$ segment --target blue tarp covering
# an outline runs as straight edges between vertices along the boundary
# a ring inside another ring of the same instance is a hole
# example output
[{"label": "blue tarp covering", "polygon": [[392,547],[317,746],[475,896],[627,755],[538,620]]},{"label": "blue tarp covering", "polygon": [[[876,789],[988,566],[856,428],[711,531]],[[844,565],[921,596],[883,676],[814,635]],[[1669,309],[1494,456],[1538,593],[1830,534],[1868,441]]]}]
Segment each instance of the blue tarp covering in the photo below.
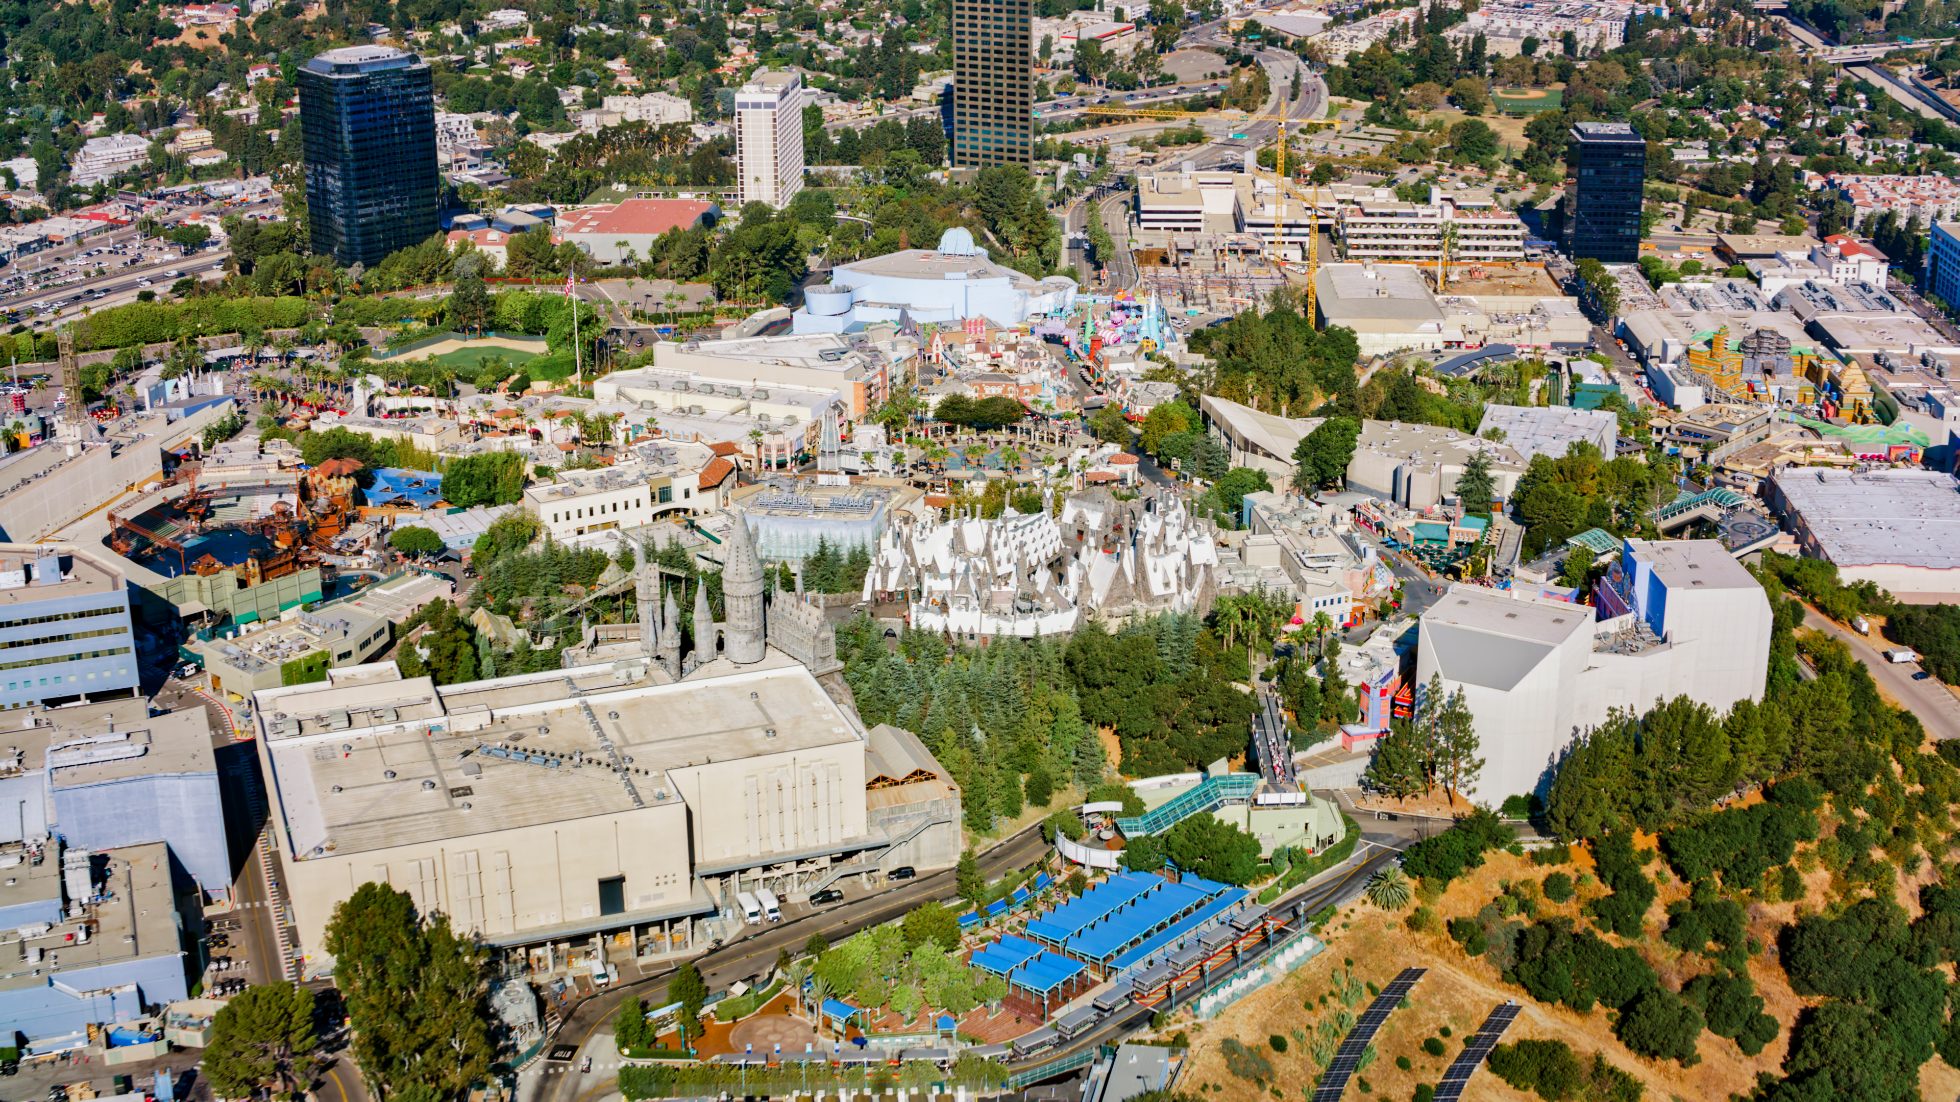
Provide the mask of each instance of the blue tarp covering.
[{"label": "blue tarp covering", "polygon": [[1033,883],[1033,889],[1037,892],[1044,890],[1053,883],[1050,877],[1047,873],[1043,872],[1038,874]]},{"label": "blue tarp covering", "polygon": [[983,916],[977,912],[973,912],[960,916],[959,925],[962,930],[968,929],[981,924],[984,920]]},{"label": "blue tarp covering", "polygon": [[985,914],[989,917],[993,917],[1004,913],[1008,908],[1008,902],[1005,900],[997,900],[986,907]]},{"label": "blue tarp covering", "polygon": [[1045,994],[1062,987],[1089,967],[1085,963],[1051,952],[1043,951],[1019,968],[1010,978],[1010,982],[1026,990],[1039,994]]},{"label": "blue tarp covering", "polygon": [[822,1008],[823,1017],[840,1024],[860,1014],[861,1009],[850,1004],[834,998],[825,998]]},{"label": "blue tarp covering", "polygon": [[1114,958],[1110,965],[1111,971],[1119,971],[1130,967],[1175,944],[1181,939],[1203,928],[1240,903],[1247,895],[1242,889],[1233,888],[1206,903],[1196,911],[1146,939]]},{"label": "blue tarp covering", "polygon": [[1042,952],[1041,946],[1008,934],[992,945],[974,954],[968,964],[997,975],[1006,976],[1026,962]]},{"label": "blue tarp covering", "polygon": [[1085,892],[1082,896],[1058,907],[1043,918],[1030,922],[1026,929],[1030,936],[1061,945],[1119,909],[1165,883],[1161,877],[1146,873],[1122,872]]},{"label": "blue tarp covering", "polygon": [[377,468],[372,485],[363,491],[369,504],[383,504],[399,500],[421,509],[430,508],[441,500],[441,475],[434,472],[400,468]]}]

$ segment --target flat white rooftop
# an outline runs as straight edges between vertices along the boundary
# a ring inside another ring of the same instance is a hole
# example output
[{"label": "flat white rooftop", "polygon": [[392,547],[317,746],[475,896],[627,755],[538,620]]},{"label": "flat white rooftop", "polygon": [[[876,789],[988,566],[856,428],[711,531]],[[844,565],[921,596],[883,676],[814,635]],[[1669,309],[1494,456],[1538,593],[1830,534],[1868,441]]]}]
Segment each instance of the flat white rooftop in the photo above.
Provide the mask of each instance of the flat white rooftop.
[{"label": "flat white rooftop", "polygon": [[1859,473],[1813,468],[1792,468],[1779,472],[1774,481],[1780,496],[1799,517],[1827,559],[1841,566],[1898,565],[1937,570],[1960,569],[1960,482],[1948,473],[1920,470],[1890,470]]},{"label": "flat white rooftop", "polygon": [[330,682],[258,693],[258,710],[296,857],[385,849],[403,843],[464,837],[682,802],[669,771],[738,759],[784,754],[864,740],[862,728],[829,697],[805,667],[772,652],[771,662],[665,685],[649,682],[638,664],[591,666],[436,688],[426,678],[402,679],[391,663],[335,671]]},{"label": "flat white rooftop", "polygon": [[1695,589],[1759,589],[1761,583],[1717,540],[1688,540],[1654,541],[1631,538],[1628,542],[1637,559],[1651,563],[1655,574],[1672,590]]}]

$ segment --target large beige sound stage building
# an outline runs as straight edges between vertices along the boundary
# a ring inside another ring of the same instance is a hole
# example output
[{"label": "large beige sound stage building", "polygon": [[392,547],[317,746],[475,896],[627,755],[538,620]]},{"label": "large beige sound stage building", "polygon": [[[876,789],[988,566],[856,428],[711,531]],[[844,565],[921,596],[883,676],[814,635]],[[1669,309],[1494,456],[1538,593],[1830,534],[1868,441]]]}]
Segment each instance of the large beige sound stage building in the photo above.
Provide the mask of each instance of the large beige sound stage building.
[{"label": "large beige sound stage building", "polygon": [[737,521],[724,580],[729,619],[718,623],[696,606],[693,653],[682,659],[680,614],[654,566],[641,564],[638,602],[647,634],[606,644],[590,640],[572,653],[597,660],[565,669],[438,687],[387,662],[329,671],[328,681],[256,694],[260,760],[270,780],[272,826],[307,975],[331,969],[322,941],[334,907],[367,881],[389,883],[497,948],[568,948],[600,938],[641,957],[697,950],[704,937],[742,921],[735,893],[761,885],[792,901],[847,877],[902,865],[949,866],[959,853],[959,794],[916,738],[886,726],[869,732],[818,680],[835,669],[835,644],[815,607],[787,594],[765,605],[761,568],[744,524]]}]

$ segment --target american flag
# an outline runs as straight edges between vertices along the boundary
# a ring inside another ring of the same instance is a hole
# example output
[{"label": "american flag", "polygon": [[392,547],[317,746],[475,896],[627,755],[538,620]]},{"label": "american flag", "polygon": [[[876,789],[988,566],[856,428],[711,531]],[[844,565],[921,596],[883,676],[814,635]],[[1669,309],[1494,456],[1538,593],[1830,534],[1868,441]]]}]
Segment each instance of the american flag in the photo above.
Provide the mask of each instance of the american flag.
[{"label": "american flag", "polygon": [[568,269],[567,277],[565,287],[565,294],[568,299],[574,297],[576,280],[574,272]]}]

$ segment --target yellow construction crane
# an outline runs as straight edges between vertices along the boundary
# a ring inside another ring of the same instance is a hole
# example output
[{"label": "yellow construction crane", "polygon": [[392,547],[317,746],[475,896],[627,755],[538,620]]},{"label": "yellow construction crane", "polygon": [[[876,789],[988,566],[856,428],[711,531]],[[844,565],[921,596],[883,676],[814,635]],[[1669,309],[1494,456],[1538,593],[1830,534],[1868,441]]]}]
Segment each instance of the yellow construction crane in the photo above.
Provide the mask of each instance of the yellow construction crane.
[{"label": "yellow construction crane", "polygon": [[[1286,173],[1287,127],[1290,122],[1298,129],[1313,130],[1338,125],[1333,119],[1293,119],[1283,112],[1248,112],[1234,108],[1221,111],[1196,111],[1156,107],[1141,107],[1122,104],[1099,104],[1082,107],[1083,114],[1201,119],[1225,122],[1255,122],[1269,120],[1277,123],[1277,141],[1275,161],[1275,199],[1271,252],[1276,261],[1283,253],[1284,203],[1287,193],[1294,190]],[[1309,232],[1305,252],[1306,268],[1305,314],[1310,326],[1314,323],[1316,296],[1314,281],[1318,266],[1318,185],[1311,185],[1311,196],[1294,195],[1306,205]]]}]

